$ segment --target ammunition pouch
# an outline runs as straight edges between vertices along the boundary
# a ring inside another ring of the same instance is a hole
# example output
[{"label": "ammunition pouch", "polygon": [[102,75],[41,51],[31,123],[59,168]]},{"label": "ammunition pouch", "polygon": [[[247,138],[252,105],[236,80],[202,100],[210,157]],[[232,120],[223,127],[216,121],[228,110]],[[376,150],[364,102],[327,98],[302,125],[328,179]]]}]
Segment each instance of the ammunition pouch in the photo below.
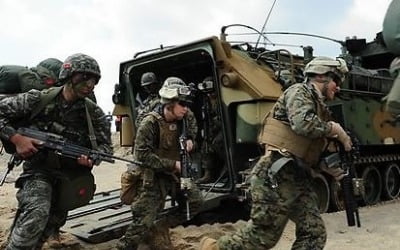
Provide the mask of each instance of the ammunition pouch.
[{"label": "ammunition pouch", "polygon": [[94,181],[94,177],[90,170],[83,167],[78,167],[74,169],[62,169],[62,177],[57,181],[56,186],[57,199],[55,203],[55,206],[58,210],[67,211],[86,205],[92,199],[95,192],[96,186]]},{"label": "ammunition pouch", "polygon": [[151,169],[145,168],[143,171],[143,186],[146,187],[150,187],[154,185],[154,171]]},{"label": "ammunition pouch", "polygon": [[127,170],[121,174],[121,185],[120,198],[123,204],[130,205],[136,197],[138,193],[137,191],[140,183],[141,171],[137,169],[129,169]]}]

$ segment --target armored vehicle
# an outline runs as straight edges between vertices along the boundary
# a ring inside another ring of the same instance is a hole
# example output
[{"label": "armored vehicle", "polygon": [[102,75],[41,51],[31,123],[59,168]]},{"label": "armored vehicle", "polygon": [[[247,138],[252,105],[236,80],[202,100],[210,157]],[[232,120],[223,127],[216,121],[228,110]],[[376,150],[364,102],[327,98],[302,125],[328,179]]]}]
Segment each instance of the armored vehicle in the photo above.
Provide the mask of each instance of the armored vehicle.
[{"label": "armored vehicle", "polygon": [[[249,201],[246,180],[250,170],[264,150],[258,141],[258,135],[264,118],[284,89],[294,83],[304,81],[303,71],[305,64],[313,58],[312,47],[305,46],[303,55],[292,54],[288,49],[269,50],[258,43],[227,41],[227,29],[233,26],[247,28],[264,38],[265,34],[247,26],[236,24],[222,28],[220,39],[214,36],[178,46],[164,47],[135,54],[133,59],[120,63],[119,83],[115,87],[113,98],[115,105],[113,115],[119,116],[120,146],[133,147],[136,130],[135,123],[138,108],[146,97],[146,93],[141,86],[140,79],[144,72],[154,72],[161,81],[171,76],[179,77],[192,86],[195,100],[190,108],[196,117],[199,129],[196,140],[198,150],[191,156],[193,177],[195,181],[203,177],[203,170],[210,161],[203,161],[208,156],[205,149],[212,146],[214,137],[221,136],[222,146],[220,153],[223,159],[218,162],[213,178],[197,185],[203,190],[206,201],[202,211],[208,211],[222,205],[226,208],[229,201],[236,200],[246,205]],[[366,205],[374,204],[384,199],[396,199],[400,192],[400,131],[392,117],[384,111],[384,105],[381,100],[389,91],[393,81],[387,69],[394,56],[387,51],[379,32],[373,42],[355,38],[339,42],[342,47],[342,56],[350,67],[350,72],[338,98],[329,104],[333,117],[345,127],[358,142],[358,157],[353,161],[356,171],[356,175],[362,185],[359,203]],[[315,185],[320,201],[321,212],[334,211],[343,209],[343,204],[340,185],[326,174],[316,174]],[[112,235],[117,236],[129,222],[130,216],[129,207],[116,202],[112,206],[121,206],[122,212],[109,213],[109,216],[120,216],[113,220],[112,225],[98,225],[88,233],[80,236],[94,242],[104,240]],[[91,210],[83,208],[71,214],[68,224],[70,228],[76,228],[73,219]],[[96,204],[96,200],[108,200],[110,193],[105,197],[100,195],[89,206]],[[170,203],[163,213],[168,213],[173,207]],[[213,129],[216,121],[218,129]]]}]

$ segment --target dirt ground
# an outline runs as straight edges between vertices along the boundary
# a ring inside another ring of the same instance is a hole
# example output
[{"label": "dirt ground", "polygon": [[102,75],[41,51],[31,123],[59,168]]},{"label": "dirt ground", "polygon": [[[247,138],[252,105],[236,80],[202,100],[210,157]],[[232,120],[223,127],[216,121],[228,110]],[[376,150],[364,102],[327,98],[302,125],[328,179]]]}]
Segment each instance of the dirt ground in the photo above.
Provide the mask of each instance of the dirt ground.
[{"label": "dirt ground", "polygon": [[[353,227],[347,227],[345,213],[341,212],[322,214],[327,228],[328,238],[325,250],[339,250],[365,249],[369,250],[382,249],[400,249],[400,200],[394,200],[374,206],[360,208],[361,228]],[[218,237],[231,232],[244,225],[245,221],[239,221],[234,223],[216,224],[205,224],[201,226],[179,226],[170,230],[170,236],[175,250],[189,250],[196,249],[200,240],[203,236]],[[17,203],[15,197],[16,190],[13,182],[21,170],[18,168],[10,174],[5,183],[0,189],[0,246],[5,241],[16,210]],[[104,191],[119,187],[119,181],[121,172],[125,169],[126,164],[119,162],[115,164],[103,163],[95,168],[94,172],[96,179],[97,191]],[[89,244],[77,239],[73,235],[64,234],[65,239],[62,246],[58,249],[97,249],[101,250],[111,249],[116,240],[112,240],[101,244]],[[289,249],[294,240],[294,224],[289,222],[279,242],[273,249]],[[7,155],[1,155],[0,160],[1,171],[5,171],[6,165]],[[127,150],[116,147],[116,155],[128,156]],[[52,249],[47,246],[46,249]]]}]

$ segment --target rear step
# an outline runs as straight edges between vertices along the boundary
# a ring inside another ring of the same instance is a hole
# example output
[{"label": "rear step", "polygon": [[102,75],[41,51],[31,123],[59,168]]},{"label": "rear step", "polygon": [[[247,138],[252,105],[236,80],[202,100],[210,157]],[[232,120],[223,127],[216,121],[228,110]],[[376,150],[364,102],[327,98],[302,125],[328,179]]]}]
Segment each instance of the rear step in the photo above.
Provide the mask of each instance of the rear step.
[{"label": "rear step", "polygon": [[[105,192],[96,193],[88,205],[76,209],[69,212],[66,223],[61,230],[72,234],[84,241],[95,244],[121,237],[132,220],[130,205],[125,205],[121,203],[119,193],[120,195],[120,189],[116,189]],[[209,192],[206,196],[206,202],[200,211],[205,211],[219,206],[221,200],[227,197],[227,194]],[[167,197],[166,205],[162,212],[159,214],[159,218],[165,217],[165,215],[172,213],[177,210],[177,205],[172,207],[170,197]]]}]

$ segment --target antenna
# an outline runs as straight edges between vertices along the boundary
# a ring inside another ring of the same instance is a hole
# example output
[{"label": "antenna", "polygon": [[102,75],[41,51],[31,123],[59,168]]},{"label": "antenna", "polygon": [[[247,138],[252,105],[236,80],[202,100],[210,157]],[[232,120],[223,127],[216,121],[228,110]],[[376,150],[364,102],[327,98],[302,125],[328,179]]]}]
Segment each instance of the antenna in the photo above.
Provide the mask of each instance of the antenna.
[{"label": "antenna", "polygon": [[[277,0],[274,0],[274,1],[269,11],[265,21],[262,28],[260,33],[265,33],[264,32],[264,30],[269,19],[272,11]],[[260,35],[257,40],[255,47],[257,48],[259,42],[262,35],[260,34]]]}]

